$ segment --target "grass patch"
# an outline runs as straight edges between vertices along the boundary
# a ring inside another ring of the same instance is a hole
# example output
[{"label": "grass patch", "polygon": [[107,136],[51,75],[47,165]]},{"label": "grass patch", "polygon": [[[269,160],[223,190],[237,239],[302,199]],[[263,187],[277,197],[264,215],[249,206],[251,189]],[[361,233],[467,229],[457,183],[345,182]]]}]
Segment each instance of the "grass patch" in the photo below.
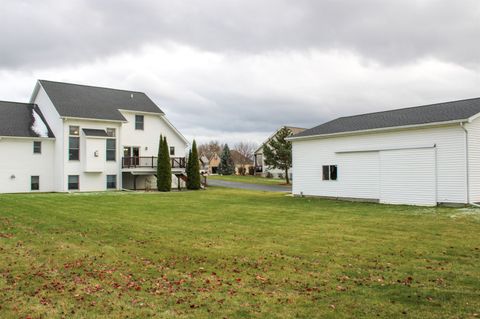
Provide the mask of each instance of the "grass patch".
[{"label": "grass patch", "polygon": [[172,318],[292,318],[368,318],[372,317],[411,318],[469,318],[480,311],[480,258],[480,222],[473,212],[450,208],[425,208],[344,202],[307,198],[295,198],[279,194],[210,187],[209,191],[141,194],[135,193],[1,195],[0,203],[0,318],[61,318],[144,318],[149,317]]},{"label": "grass patch", "polygon": [[285,179],[269,178],[267,178],[259,176],[253,176],[225,175],[227,176],[221,175],[211,175],[207,177],[207,179],[220,180],[232,182],[236,182],[253,184],[268,185],[284,185],[285,187]]}]

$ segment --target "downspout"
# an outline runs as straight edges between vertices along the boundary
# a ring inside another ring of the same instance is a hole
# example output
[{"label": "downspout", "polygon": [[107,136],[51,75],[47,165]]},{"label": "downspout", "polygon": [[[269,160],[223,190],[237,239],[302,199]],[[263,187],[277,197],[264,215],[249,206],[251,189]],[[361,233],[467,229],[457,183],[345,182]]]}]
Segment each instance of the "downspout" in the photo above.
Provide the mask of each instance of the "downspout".
[{"label": "downspout", "polygon": [[468,130],[465,128],[464,123],[466,122],[460,122],[460,125],[463,130],[464,130],[465,134],[465,152],[466,156],[465,160],[466,168],[466,178],[467,204],[471,204],[470,201],[470,191],[469,172],[469,153],[468,148],[469,144],[468,135]]}]

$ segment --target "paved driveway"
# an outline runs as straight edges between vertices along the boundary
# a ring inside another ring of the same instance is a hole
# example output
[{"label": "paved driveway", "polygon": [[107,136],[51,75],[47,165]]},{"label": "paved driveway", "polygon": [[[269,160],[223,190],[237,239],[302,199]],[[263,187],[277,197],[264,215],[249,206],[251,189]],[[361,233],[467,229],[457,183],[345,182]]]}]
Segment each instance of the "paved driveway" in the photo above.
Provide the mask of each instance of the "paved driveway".
[{"label": "paved driveway", "polygon": [[250,184],[246,183],[234,182],[218,180],[211,179],[207,179],[207,185],[212,186],[218,186],[230,188],[237,188],[242,189],[262,191],[277,192],[291,192],[291,186],[271,185]]}]

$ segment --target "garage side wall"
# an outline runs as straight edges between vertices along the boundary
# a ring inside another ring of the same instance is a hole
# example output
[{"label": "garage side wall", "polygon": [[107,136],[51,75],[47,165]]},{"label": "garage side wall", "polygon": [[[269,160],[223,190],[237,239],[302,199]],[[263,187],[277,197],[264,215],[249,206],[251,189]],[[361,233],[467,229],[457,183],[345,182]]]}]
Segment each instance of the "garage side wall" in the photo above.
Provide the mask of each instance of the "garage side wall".
[{"label": "garage side wall", "polygon": [[468,139],[469,161],[469,168],[470,202],[480,202],[480,118],[478,118],[469,123],[464,126],[468,132]]},{"label": "garage side wall", "polygon": [[[355,135],[320,139],[302,140],[293,141],[293,194],[300,195],[339,197],[350,197],[368,199],[380,199],[380,170],[379,153],[359,152],[346,156],[348,150],[385,150],[399,148],[414,148],[435,145],[436,166],[435,167],[436,201],[447,203],[467,203],[465,157],[466,151],[464,130],[458,125],[440,127]],[[338,181],[322,181],[322,165],[338,165]]]},{"label": "garage side wall", "polygon": [[5,137],[0,139],[0,154],[2,154],[0,161],[0,193],[14,193],[31,192],[31,176],[39,176],[39,192],[50,192],[55,191],[54,182],[54,154],[55,140],[51,139],[36,139],[34,140],[41,141],[41,154],[33,154],[33,143],[34,139],[23,138],[11,138]]}]

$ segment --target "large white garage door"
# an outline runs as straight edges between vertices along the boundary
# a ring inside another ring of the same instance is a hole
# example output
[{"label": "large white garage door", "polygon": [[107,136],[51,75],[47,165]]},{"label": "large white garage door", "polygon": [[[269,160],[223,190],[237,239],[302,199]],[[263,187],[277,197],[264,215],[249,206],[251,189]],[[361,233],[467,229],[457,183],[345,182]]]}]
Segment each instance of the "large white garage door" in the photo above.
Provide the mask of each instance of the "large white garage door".
[{"label": "large white garage door", "polygon": [[436,205],[436,167],[435,148],[424,148],[420,149],[392,150],[384,151],[380,151],[380,203],[423,205]]},{"label": "large white garage door", "polygon": [[347,197],[367,199],[378,199],[380,195],[379,174],[379,151],[373,152],[359,152],[338,154],[337,160],[340,169],[339,180],[342,184],[342,186],[339,190],[339,196],[343,197]]}]

